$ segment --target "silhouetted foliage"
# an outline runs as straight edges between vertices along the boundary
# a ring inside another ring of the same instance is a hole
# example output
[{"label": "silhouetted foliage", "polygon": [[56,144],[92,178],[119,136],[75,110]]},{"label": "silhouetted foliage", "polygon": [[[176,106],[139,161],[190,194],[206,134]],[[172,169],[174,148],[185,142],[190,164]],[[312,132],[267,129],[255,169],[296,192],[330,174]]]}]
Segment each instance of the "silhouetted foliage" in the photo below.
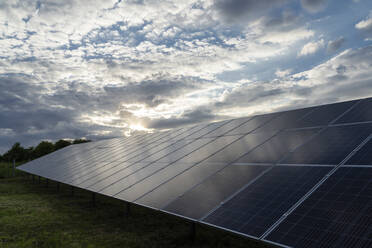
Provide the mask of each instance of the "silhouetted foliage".
[{"label": "silhouetted foliage", "polygon": [[45,155],[50,153],[54,151],[54,147],[53,143],[47,141],[43,141],[37,146],[36,146],[33,152],[33,158],[38,158]]},{"label": "silhouetted foliage", "polygon": [[73,144],[79,144],[84,143],[91,142],[91,140],[85,139],[75,139],[73,142]]},{"label": "silhouetted foliage", "polygon": [[6,152],[3,156],[4,161],[10,162],[14,160],[19,161],[24,161],[28,159],[28,155],[27,150],[22,147],[19,142],[18,142],[14,144],[10,150]]},{"label": "silhouetted foliage", "polygon": [[23,148],[19,142],[15,143],[12,148],[2,155],[0,153],[0,161],[7,162],[12,162],[14,158],[18,162],[24,162],[32,160],[40,157],[73,144],[79,144],[83,143],[90,142],[90,140],[84,139],[76,139],[72,141],[65,140],[61,139],[54,143],[54,144],[48,141],[43,141],[35,147]]},{"label": "silhouetted foliage", "polygon": [[68,146],[72,144],[70,141],[64,140],[62,139],[58,141],[54,144],[54,149],[55,151],[63,148]]}]

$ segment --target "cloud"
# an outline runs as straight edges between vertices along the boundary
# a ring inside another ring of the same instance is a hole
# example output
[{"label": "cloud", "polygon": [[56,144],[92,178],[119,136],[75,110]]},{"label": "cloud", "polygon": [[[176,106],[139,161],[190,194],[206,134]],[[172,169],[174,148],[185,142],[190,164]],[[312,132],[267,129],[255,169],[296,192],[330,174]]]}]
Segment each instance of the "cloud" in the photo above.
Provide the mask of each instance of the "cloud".
[{"label": "cloud", "polygon": [[128,104],[133,103],[143,103],[150,107],[155,107],[165,102],[169,99],[173,98],[192,90],[196,90],[199,87],[197,82],[189,78],[183,77],[171,79],[167,78],[155,78],[139,82],[129,83],[124,86],[105,86],[104,89],[107,95],[110,95],[110,97],[120,98],[122,103],[123,102]]},{"label": "cloud", "polygon": [[208,106],[217,116],[229,113],[239,113],[234,116],[245,116],[264,113],[279,111],[322,104],[355,99],[365,97],[370,97],[372,94],[372,76],[369,71],[372,64],[372,46],[368,46],[357,49],[349,49],[332,58],[325,62],[306,71],[286,76],[270,81],[260,81],[248,82],[238,85],[232,89],[224,92],[218,100]]},{"label": "cloud", "polygon": [[341,48],[342,45],[344,44],[345,40],[343,37],[340,37],[336,39],[328,42],[327,49],[328,52],[334,52]]},{"label": "cloud", "polygon": [[287,76],[291,74],[292,73],[292,69],[288,69],[284,70],[277,69],[275,73],[276,76],[280,78],[286,77]]},{"label": "cloud", "polygon": [[372,11],[367,18],[361,21],[356,24],[355,23],[355,28],[361,31],[367,36],[370,38],[372,34]]},{"label": "cloud", "polygon": [[326,6],[328,1],[326,0],[301,0],[301,3],[304,9],[311,13],[316,13],[321,11],[325,9]]},{"label": "cloud", "polygon": [[[302,49],[306,55],[314,53],[326,45],[323,40],[298,48],[314,36],[325,37],[312,19],[298,8],[298,2],[291,0],[218,0],[152,1],[132,0],[128,1],[84,0],[48,1],[1,1],[0,6],[0,128],[0,150],[18,140],[28,145],[36,144],[42,139],[76,138],[83,137],[99,139],[105,137],[120,136],[136,128],[162,129],[237,116],[264,112],[288,107],[292,104],[306,104],[303,99],[324,87],[315,83],[341,82],[338,89],[343,89],[343,82],[354,79],[353,72],[367,73],[358,60],[355,71],[346,61],[327,71],[320,68],[308,71],[303,77],[309,79],[303,82],[298,73],[302,68],[296,57],[296,51]],[[301,1],[304,7],[311,11],[320,11],[321,1]],[[342,42],[335,37],[331,37],[326,50],[343,47]],[[275,68],[263,76],[269,80],[263,81],[256,80],[262,71],[256,67]],[[324,60],[325,53],[318,53],[310,58],[313,64]],[[367,19],[357,24],[361,31],[368,30]],[[321,71],[326,77],[316,76],[317,71]],[[365,75],[359,75],[366,82]],[[347,55],[355,50],[347,50]],[[364,58],[366,64],[370,63]]]},{"label": "cloud", "polygon": [[166,129],[179,127],[183,126],[188,125],[215,120],[217,118],[221,118],[219,117],[213,113],[211,108],[205,107],[200,107],[183,113],[179,116],[172,118],[167,118],[149,121],[146,125],[150,128],[159,129]]},{"label": "cloud", "polygon": [[288,1],[286,0],[262,0],[258,1],[252,0],[215,0],[215,8],[221,12],[223,16],[224,16],[230,20],[232,20],[243,17],[251,17],[255,16],[255,17],[263,12],[266,12],[271,9]]},{"label": "cloud", "polygon": [[315,53],[319,50],[324,47],[324,40],[322,39],[316,42],[310,42],[304,45],[300,52],[299,51],[298,56],[305,56],[310,55]]}]

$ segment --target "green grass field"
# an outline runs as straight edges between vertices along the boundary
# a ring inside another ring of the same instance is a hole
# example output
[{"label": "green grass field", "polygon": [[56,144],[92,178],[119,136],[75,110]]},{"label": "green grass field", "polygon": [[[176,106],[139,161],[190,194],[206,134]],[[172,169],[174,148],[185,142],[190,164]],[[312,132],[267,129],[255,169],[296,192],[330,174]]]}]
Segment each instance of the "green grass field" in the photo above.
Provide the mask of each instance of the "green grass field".
[{"label": "green grass field", "polygon": [[137,206],[132,206],[129,217],[126,214],[126,204],[121,201],[99,195],[96,199],[96,206],[92,207],[91,192],[75,189],[74,196],[71,196],[70,186],[62,185],[58,193],[55,182],[50,182],[47,189],[45,181],[32,183],[30,176],[26,177],[24,173],[18,171],[15,177],[12,177],[10,164],[0,163],[0,248],[7,248],[54,247],[79,248],[105,247],[109,248],[118,247],[266,247],[260,243],[205,226],[196,226],[196,237],[193,243],[190,237],[191,225],[187,221],[152,210]]}]

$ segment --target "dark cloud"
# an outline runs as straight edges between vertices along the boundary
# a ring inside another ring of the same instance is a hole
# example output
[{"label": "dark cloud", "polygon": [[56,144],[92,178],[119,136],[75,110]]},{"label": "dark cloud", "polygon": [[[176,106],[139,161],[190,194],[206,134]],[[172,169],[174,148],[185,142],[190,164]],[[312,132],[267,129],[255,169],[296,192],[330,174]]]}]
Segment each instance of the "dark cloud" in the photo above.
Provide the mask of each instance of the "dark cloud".
[{"label": "dark cloud", "polygon": [[268,82],[265,83],[263,82],[260,84],[251,85],[250,83],[235,89],[229,94],[225,97],[223,101],[220,101],[215,104],[217,108],[226,107],[231,107],[235,106],[244,107],[255,105],[258,105],[262,103],[275,96],[279,96],[285,93],[284,89],[268,87],[272,83]]},{"label": "dark cloud", "polygon": [[327,47],[327,51],[330,52],[334,52],[341,48],[342,45],[344,44],[345,40],[343,37],[341,37],[337,39],[332,41],[329,41]]},{"label": "dark cloud", "polygon": [[165,119],[152,120],[147,123],[148,128],[161,129],[165,129],[178,127],[188,125],[204,122],[215,120],[215,119],[219,117],[215,114],[213,112],[209,107],[199,107],[199,108],[189,111],[185,112],[185,113],[178,117],[173,118]]},{"label": "dark cloud", "polygon": [[324,10],[327,4],[328,0],[301,0],[301,3],[304,9],[311,13],[315,13]]},{"label": "dark cloud", "polygon": [[234,19],[247,16],[247,17],[251,17],[259,15],[283,3],[287,2],[287,0],[258,0],[260,1],[254,0],[215,0],[215,8],[226,17],[230,20],[234,20]]},{"label": "dark cloud", "polygon": [[104,89],[107,95],[111,97],[120,98],[122,102],[129,103],[140,103],[145,104],[150,107],[154,107],[167,102],[171,98],[176,97],[189,91],[197,89],[199,87],[197,82],[189,78],[184,77],[181,77],[172,79],[164,78],[156,78],[139,82],[129,83],[124,86],[105,86]]},{"label": "dark cloud", "polygon": [[[78,138],[85,137],[104,138],[98,133],[103,132],[107,134],[118,132],[115,129],[98,125],[91,123],[81,123],[81,114],[96,110],[97,105],[91,104],[97,99],[86,94],[79,93],[72,90],[68,90],[53,94],[48,92],[47,85],[35,83],[36,79],[31,76],[16,74],[4,74],[0,76],[0,94],[0,153],[4,152],[14,143],[18,141],[27,146],[35,145],[43,139],[54,140],[65,138]],[[4,130],[7,130],[7,135],[4,134]]]},{"label": "dark cloud", "polygon": [[290,12],[286,11],[285,11],[278,17],[267,18],[264,25],[267,28],[278,28],[291,26],[291,25],[296,23],[299,17]]}]

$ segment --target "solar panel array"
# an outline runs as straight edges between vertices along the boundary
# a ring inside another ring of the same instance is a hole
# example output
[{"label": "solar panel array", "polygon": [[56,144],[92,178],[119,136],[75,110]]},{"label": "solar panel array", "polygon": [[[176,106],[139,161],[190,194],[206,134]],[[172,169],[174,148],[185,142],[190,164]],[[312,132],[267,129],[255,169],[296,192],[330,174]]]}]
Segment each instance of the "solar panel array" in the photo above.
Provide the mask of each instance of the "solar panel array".
[{"label": "solar panel array", "polygon": [[171,131],[106,140],[70,146],[21,166],[18,169],[53,180],[154,209],[270,243],[285,247],[372,247],[372,98],[364,99],[231,120],[177,129]]}]

